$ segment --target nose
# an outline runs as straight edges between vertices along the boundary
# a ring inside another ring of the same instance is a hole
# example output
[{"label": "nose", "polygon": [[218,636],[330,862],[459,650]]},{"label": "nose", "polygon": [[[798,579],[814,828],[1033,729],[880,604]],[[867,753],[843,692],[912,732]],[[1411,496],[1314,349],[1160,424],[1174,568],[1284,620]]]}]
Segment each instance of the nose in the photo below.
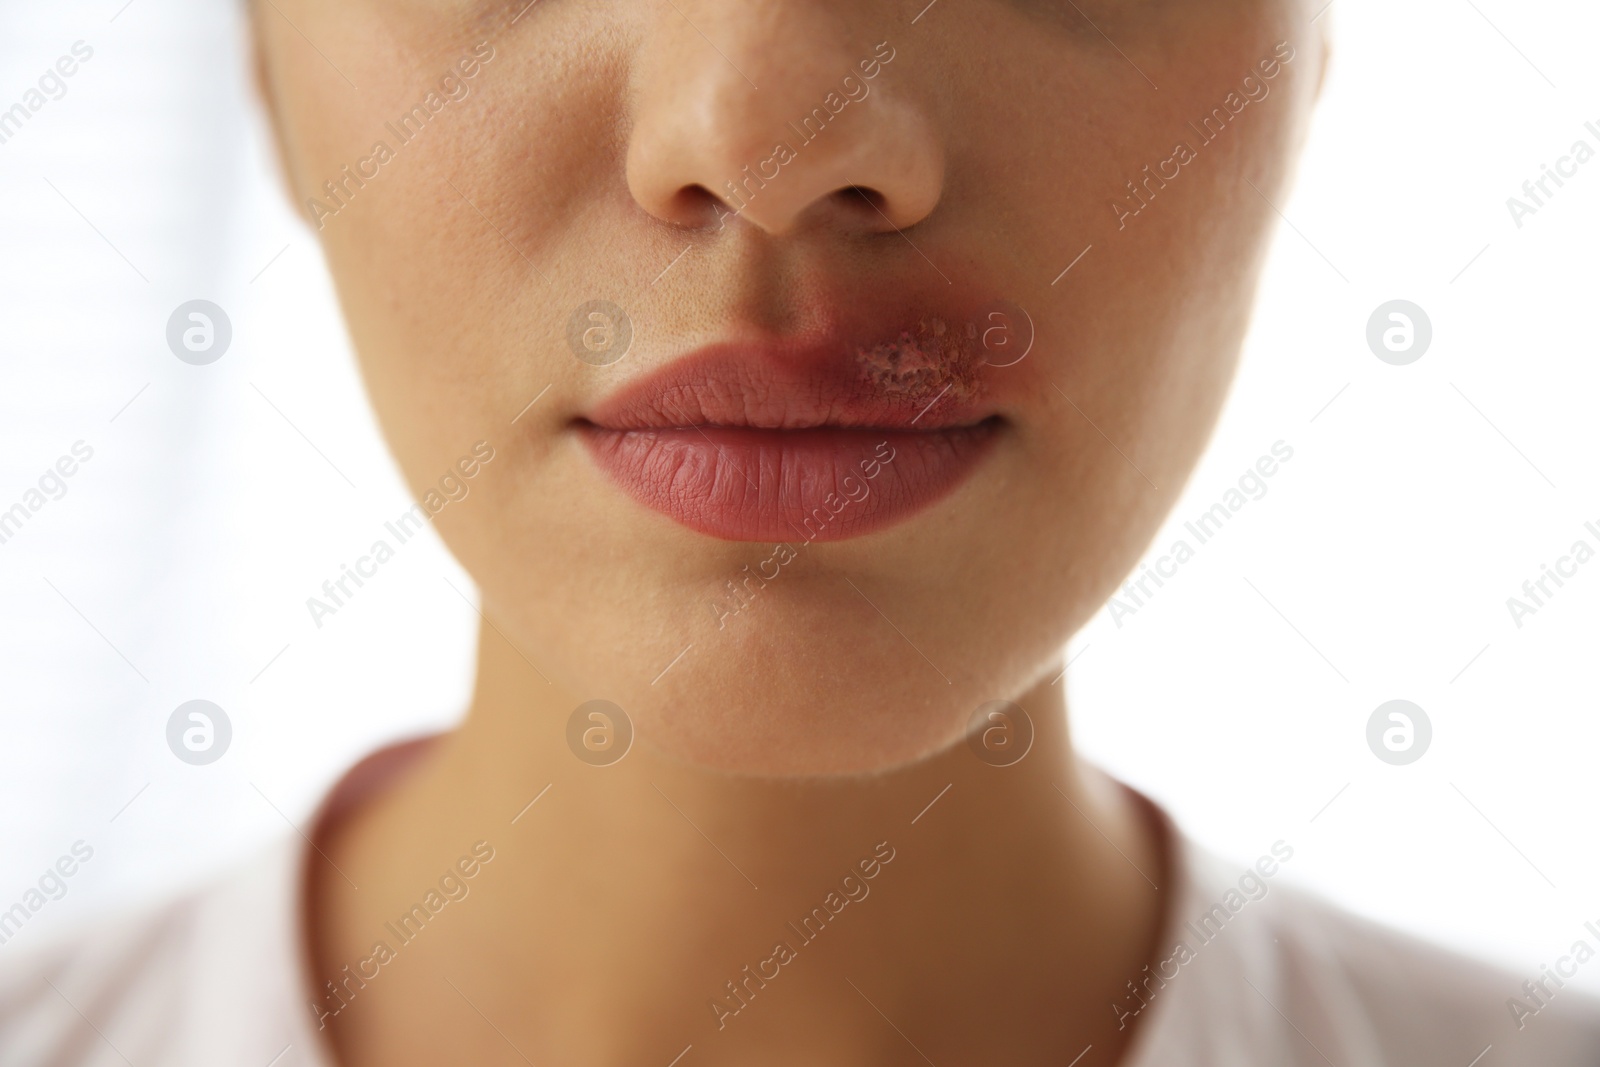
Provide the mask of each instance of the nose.
[{"label": "nose", "polygon": [[893,41],[861,34],[842,13],[847,5],[814,0],[672,0],[657,5],[633,71],[634,121],[627,150],[627,183],[636,202],[657,218],[688,228],[720,225],[732,214],[774,236],[821,224],[863,233],[903,230],[928,217],[939,201],[944,183],[944,153],[938,128]]}]

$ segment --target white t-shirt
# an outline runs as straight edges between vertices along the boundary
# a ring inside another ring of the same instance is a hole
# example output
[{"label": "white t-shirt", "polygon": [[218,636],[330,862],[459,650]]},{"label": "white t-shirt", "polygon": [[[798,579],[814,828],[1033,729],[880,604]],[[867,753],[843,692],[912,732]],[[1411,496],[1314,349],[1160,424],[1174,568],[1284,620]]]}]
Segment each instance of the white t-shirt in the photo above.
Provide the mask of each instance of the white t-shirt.
[{"label": "white t-shirt", "polygon": [[[1137,1030],[1123,1067],[1589,1067],[1600,1065],[1600,1002],[1540,974],[1515,977],[1356,918],[1282,884],[1278,864],[1287,848],[1244,868],[1221,861],[1173,829],[1174,889],[1159,961],[1109,1010]],[[0,945],[0,1063],[8,1067],[129,1067],[334,1067],[316,1020],[303,936],[302,890],[309,847],[296,833],[286,832],[253,861],[178,899],[79,929],[67,940],[19,951]],[[1544,992],[1523,989],[1524,978],[1545,981]],[[1586,940],[1600,949],[1600,922]]]}]

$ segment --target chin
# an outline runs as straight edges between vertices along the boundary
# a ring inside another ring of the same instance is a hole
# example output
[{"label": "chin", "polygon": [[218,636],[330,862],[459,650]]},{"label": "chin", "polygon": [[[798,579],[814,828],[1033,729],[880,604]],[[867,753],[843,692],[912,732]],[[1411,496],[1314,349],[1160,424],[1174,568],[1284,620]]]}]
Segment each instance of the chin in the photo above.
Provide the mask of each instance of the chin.
[{"label": "chin", "polygon": [[[947,682],[875,614],[871,630],[844,625],[838,608],[811,622],[768,620],[766,629],[696,647],[656,685],[641,686],[631,713],[640,739],[669,757],[697,767],[741,775],[797,778],[870,775],[888,772],[924,760],[960,742],[970,710],[993,694],[980,695],[959,681]],[[878,627],[887,632],[888,641],[878,638]]]},{"label": "chin", "polygon": [[701,769],[733,775],[770,779],[856,778],[892,773],[928,759],[961,742],[966,715],[946,699],[945,706],[907,706],[904,694],[869,693],[849,702],[838,701],[838,693],[792,691],[776,697],[770,693],[741,694],[716,710],[687,710],[670,706],[641,715],[637,723],[640,739],[667,758]]}]

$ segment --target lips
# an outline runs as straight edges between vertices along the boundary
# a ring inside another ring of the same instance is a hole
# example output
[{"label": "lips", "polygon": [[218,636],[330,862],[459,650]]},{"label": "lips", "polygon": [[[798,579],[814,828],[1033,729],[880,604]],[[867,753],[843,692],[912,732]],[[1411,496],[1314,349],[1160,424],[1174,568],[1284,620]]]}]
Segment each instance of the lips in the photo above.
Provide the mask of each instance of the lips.
[{"label": "lips", "polygon": [[858,343],[832,337],[800,344],[759,341],[705,347],[631,383],[598,404],[575,427],[597,465],[637,502],[705,535],[736,541],[834,541],[860,536],[908,519],[932,506],[959,486],[981,463],[1004,424],[985,399],[986,354],[979,329],[959,319],[923,317],[887,335]]}]

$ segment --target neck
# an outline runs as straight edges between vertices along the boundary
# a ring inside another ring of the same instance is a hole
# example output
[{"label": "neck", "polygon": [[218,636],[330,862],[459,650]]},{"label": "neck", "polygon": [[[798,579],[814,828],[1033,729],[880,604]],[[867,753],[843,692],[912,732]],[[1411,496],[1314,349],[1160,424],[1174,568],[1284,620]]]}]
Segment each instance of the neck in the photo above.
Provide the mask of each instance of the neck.
[{"label": "neck", "polygon": [[1159,834],[1131,796],[1074,757],[1060,684],[1042,684],[1019,699],[1036,729],[1032,749],[1012,767],[989,766],[963,743],[921,762],[868,777],[795,781],[739,777],[683,765],[640,741],[610,767],[587,766],[566,745],[567,718],[582,699],[542,681],[495,632],[482,634],[477,693],[468,719],[411,773],[328,831],[323,848],[344,876],[319,869],[311,890],[316,984],[372,950],[451,865],[485,841],[495,856],[360,990],[334,1023],[334,1040],[348,1063],[389,1041],[388,1063],[421,1050],[422,1035],[396,1041],[424,1003],[434,1033],[442,1010],[460,1027],[450,1048],[477,1047],[483,1059],[664,1062],[692,1043],[698,1064],[746,1059],[785,1063],[772,1049],[791,1048],[796,1062],[922,1062],[907,1044],[947,1053],[941,1062],[990,1058],[997,1045],[1015,1049],[1020,1062],[1066,1062],[1091,1042],[1103,1049],[1124,1040],[1111,1005],[1152,957],[1165,874]]}]

